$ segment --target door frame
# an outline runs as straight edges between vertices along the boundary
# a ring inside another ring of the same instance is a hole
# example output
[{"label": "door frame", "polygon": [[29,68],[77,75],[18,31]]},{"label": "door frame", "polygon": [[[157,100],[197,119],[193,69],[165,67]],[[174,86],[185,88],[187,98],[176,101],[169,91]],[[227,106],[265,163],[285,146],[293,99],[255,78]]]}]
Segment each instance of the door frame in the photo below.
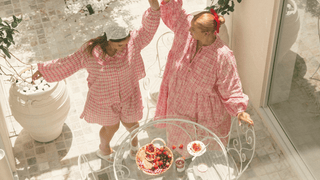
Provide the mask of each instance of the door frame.
[{"label": "door frame", "polygon": [[276,22],[275,34],[272,46],[271,52],[271,59],[267,67],[266,72],[265,80],[263,85],[264,89],[262,93],[261,100],[261,106],[258,110],[258,112],[262,117],[263,120],[272,136],[279,146],[283,152],[290,165],[295,169],[297,174],[299,175],[301,179],[306,180],[314,180],[316,179],[310,170],[305,162],[299,154],[289,138],[280,124],[277,119],[276,115],[272,113],[272,112],[268,106],[268,101],[271,84],[274,65],[274,62],[277,57],[277,49],[279,37],[282,31],[282,26],[281,22],[283,22],[284,18],[283,13],[285,6],[289,0],[283,0],[279,1],[280,5],[278,11],[279,16],[277,16]]}]

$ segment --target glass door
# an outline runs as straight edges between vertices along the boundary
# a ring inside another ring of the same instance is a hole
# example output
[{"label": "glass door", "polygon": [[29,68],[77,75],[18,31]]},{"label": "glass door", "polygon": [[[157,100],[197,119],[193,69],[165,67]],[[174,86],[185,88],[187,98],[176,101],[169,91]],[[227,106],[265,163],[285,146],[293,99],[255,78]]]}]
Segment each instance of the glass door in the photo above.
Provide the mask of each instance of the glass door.
[{"label": "glass door", "polygon": [[287,136],[297,151],[316,179],[320,179],[320,86],[320,0],[285,0],[284,2],[274,61],[270,87],[269,96],[267,104],[270,109]]}]

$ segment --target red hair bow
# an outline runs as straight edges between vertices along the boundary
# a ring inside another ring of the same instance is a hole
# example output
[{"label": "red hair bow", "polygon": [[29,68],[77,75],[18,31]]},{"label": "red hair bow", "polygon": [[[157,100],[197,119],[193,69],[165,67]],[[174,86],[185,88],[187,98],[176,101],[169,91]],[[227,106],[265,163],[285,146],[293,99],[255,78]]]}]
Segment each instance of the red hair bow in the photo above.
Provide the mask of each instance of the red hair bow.
[{"label": "red hair bow", "polygon": [[212,7],[210,10],[210,12],[214,15],[214,19],[217,23],[217,33],[219,33],[220,24],[219,17],[216,12]]}]

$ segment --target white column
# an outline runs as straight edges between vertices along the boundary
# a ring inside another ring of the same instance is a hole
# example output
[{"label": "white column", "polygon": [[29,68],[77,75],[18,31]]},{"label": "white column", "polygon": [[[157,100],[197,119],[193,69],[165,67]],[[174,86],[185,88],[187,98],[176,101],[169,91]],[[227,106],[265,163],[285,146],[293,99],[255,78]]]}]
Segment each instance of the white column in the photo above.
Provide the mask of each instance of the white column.
[{"label": "white column", "polygon": [[[13,171],[16,171],[15,162],[12,147],[11,141],[10,141],[4,112],[6,112],[4,108],[8,107],[5,105],[8,104],[8,100],[6,96],[5,95],[3,80],[3,78],[1,74],[0,76],[0,149],[3,149],[5,152],[10,165],[10,169]],[[3,173],[0,173],[0,178],[2,174]],[[0,169],[1,171],[1,167]]]}]

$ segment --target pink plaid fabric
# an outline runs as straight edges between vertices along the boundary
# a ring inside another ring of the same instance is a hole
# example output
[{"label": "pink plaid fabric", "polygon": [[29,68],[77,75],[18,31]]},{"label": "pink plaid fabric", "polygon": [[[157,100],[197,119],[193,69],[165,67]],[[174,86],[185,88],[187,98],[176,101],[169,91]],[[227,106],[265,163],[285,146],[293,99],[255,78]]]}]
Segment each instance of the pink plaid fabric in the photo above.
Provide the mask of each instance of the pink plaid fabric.
[{"label": "pink plaid fabric", "polygon": [[144,14],[142,20],[142,27],[138,30],[130,32],[131,37],[126,47],[122,52],[117,52],[113,57],[107,56],[102,58],[102,50],[100,46],[96,46],[93,51],[93,58],[85,50],[88,44],[86,43],[77,51],[73,54],[66,57],[43,63],[38,63],[38,68],[45,79],[49,82],[60,81],[75,73],[80,69],[85,68],[89,74],[87,79],[89,89],[83,113],[80,118],[84,118],[88,122],[93,123],[97,123],[103,126],[110,126],[118,123],[120,119],[128,123],[136,122],[142,118],[142,110],[143,110],[141,94],[138,81],[146,76],[143,60],[140,53],[142,49],[150,43],[160,23],[160,11],[154,11],[149,8]]},{"label": "pink plaid fabric", "polygon": [[[172,47],[168,55],[168,59],[163,77],[156,109],[156,117],[175,116],[173,115],[184,116],[210,129],[219,136],[224,136],[229,132],[231,121],[231,116],[236,116],[238,113],[246,110],[248,102],[248,96],[243,93],[241,84],[236,65],[236,61],[232,51],[228,47],[218,36],[214,43],[209,46],[203,46],[191,62],[190,61],[196,50],[197,41],[190,35],[189,30],[193,16],[187,14],[182,8],[182,0],[172,0],[167,3],[161,2],[161,17],[164,23],[174,32],[175,36]],[[168,138],[173,138],[171,143],[178,144],[180,132],[174,128],[168,127],[167,128],[169,134]],[[175,141],[173,137],[178,137]]]}]

